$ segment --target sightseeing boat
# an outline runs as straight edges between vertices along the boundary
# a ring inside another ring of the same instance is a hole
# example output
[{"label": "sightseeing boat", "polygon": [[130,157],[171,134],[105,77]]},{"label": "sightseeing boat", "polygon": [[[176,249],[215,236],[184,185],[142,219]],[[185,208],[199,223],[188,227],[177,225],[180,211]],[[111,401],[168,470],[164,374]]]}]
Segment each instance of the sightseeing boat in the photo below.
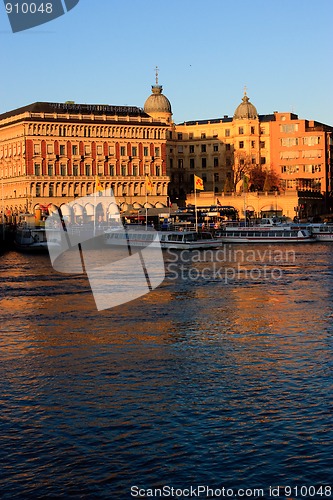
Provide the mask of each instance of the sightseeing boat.
[{"label": "sightseeing boat", "polygon": [[17,225],[14,236],[14,244],[15,248],[19,250],[24,252],[35,253],[47,253],[50,246],[55,245],[59,246],[59,241],[57,241],[57,231],[51,231],[54,238],[50,237],[50,235],[45,233],[50,231],[41,226],[32,226],[25,224],[22,225]]},{"label": "sightseeing boat", "polygon": [[234,226],[227,227],[214,235],[223,243],[270,243],[310,243],[316,241],[309,230],[304,228],[300,229],[285,225],[279,225],[281,226],[269,227],[258,226],[246,227],[232,227]]},{"label": "sightseeing boat", "polygon": [[333,242],[333,224],[312,224],[308,226],[311,231],[313,236],[317,241],[324,242]]},{"label": "sightseeing boat", "polygon": [[213,237],[211,233],[207,232],[187,231],[155,231],[150,228],[146,229],[143,227],[140,229],[125,228],[121,230],[117,230],[111,229],[105,232],[105,243],[108,245],[122,246],[126,245],[136,247],[143,247],[184,250],[185,249],[200,249],[217,247],[221,245],[221,241]]}]

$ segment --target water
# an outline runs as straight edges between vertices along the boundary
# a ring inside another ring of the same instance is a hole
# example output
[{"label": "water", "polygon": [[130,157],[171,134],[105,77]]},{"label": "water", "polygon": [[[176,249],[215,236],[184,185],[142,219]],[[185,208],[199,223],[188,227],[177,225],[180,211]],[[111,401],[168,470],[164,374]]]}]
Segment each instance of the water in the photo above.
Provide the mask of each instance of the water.
[{"label": "water", "polygon": [[[194,253],[180,256],[165,255],[167,278],[160,287],[142,298],[113,309],[97,312],[87,279],[81,275],[62,275],[52,270],[47,255],[32,256],[9,252],[0,258],[1,327],[0,346],[0,442],[0,490],[2,499],[58,498],[109,499],[150,498],[149,488],[162,488],[164,484],[179,490],[173,498],[185,498],[180,489],[205,485],[213,489],[232,488],[236,499],[238,488],[261,488],[264,493],[250,498],[270,498],[269,486],[316,487],[317,493],[295,490],[289,495],[282,488],[274,498],[328,498],[331,490],[318,491],[318,486],[332,484],[333,459],[332,402],[332,363],[333,341],[332,267],[333,245],[316,244],[278,247],[270,255],[261,247],[240,246],[244,254],[231,250],[229,256]],[[147,491],[131,490],[131,486],[137,486]],[[209,498],[222,497],[218,491]]]}]

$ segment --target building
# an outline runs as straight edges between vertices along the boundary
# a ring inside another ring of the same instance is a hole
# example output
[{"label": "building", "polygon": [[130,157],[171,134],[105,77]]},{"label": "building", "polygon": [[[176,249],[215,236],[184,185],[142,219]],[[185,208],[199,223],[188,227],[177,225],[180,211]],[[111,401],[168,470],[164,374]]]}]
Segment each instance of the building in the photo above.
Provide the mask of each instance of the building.
[{"label": "building", "polygon": [[[224,117],[175,124],[172,119],[172,107],[158,82],[157,70],[156,81],[143,107],[78,104],[72,102],[60,103],[38,102],[0,115],[0,172],[2,180],[2,207],[7,215],[29,212],[52,204],[58,207],[95,191],[96,175],[104,188],[112,188],[121,210],[129,211],[147,207],[161,209],[169,205],[170,198],[175,207],[193,203],[194,174],[203,179],[205,191],[198,193],[198,202],[205,205],[217,203],[217,198],[224,205],[240,206],[242,202],[238,198],[242,186],[243,172],[255,165],[276,172],[280,179],[280,190],[275,193],[256,193],[255,201],[246,209],[259,215],[274,206],[276,211],[291,216],[309,216],[331,210],[332,176],[332,127],[310,120],[299,119],[296,114],[275,112],[268,115],[260,115],[245,92],[232,117]],[[145,178],[149,174],[154,187],[147,198]]]},{"label": "building", "polygon": [[150,114],[138,107],[77,104],[72,102],[60,103],[38,102],[0,115],[0,170],[2,182],[2,206],[7,216],[32,211],[37,207],[45,208],[51,204],[59,207],[65,203],[94,192],[97,175],[103,188],[111,188],[123,210],[129,207],[140,208],[147,202],[145,180],[148,174],[154,186],[149,195],[149,206],[167,206],[167,201],[169,178],[167,174],[167,155],[166,140],[172,113],[170,103],[162,94],[162,87],[155,84],[152,94],[146,101],[145,108]]},{"label": "building", "polygon": [[[288,216],[308,216],[327,211],[332,189],[332,153],[333,149],[332,134],[333,128],[324,124],[299,118],[293,113],[275,113],[267,115],[259,115],[256,109],[245,92],[241,102],[235,111],[233,117],[225,116],[208,120],[201,120],[181,123],[173,126],[168,143],[169,155],[170,193],[172,200],[182,205],[193,201],[194,175],[202,177],[206,193],[199,192],[200,204],[205,199],[208,205],[208,198],[212,204],[216,203],[217,196],[226,198],[222,204],[232,204],[232,198],[242,186],[242,173],[251,170],[251,166],[261,166],[266,170],[274,171],[280,177],[279,201],[279,212],[283,211],[282,195],[288,194]],[[261,206],[258,216],[264,210]],[[290,201],[293,193],[295,199]]]}]

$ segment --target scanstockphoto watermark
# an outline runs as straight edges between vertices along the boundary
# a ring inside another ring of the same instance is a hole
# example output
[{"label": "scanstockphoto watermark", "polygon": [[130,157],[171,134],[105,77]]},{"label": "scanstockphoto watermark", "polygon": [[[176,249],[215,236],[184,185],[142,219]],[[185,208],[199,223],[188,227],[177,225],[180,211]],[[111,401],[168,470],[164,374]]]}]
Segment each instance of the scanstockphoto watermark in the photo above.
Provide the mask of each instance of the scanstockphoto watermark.
[{"label": "scanstockphoto watermark", "polygon": [[295,263],[296,259],[295,251],[291,249],[287,250],[282,250],[269,246],[264,248],[250,249],[243,249],[235,248],[231,245],[225,245],[223,248],[216,250],[189,251],[185,250],[181,252],[174,251],[169,249],[166,256],[166,275],[169,280],[199,281],[210,280],[218,280],[225,283],[244,280],[259,282],[272,280],[275,281],[282,279],[284,270],[287,266]]}]

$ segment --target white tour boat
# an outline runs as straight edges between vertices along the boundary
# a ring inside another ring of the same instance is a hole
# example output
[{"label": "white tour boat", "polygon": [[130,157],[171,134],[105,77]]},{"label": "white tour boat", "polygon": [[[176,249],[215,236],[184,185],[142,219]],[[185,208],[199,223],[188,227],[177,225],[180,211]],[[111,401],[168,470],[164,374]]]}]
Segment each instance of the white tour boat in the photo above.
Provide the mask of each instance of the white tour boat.
[{"label": "white tour boat", "polygon": [[311,231],[313,236],[317,241],[324,242],[333,242],[333,224],[310,224],[309,227]]},{"label": "white tour boat", "polygon": [[222,243],[310,243],[316,241],[309,230],[304,228],[301,229],[286,225],[279,225],[281,226],[267,227],[260,226],[242,227],[237,227],[229,226],[215,235],[220,239]]},{"label": "white tour boat", "polygon": [[194,249],[213,248],[221,245],[221,241],[215,238],[209,232],[183,231],[157,231],[143,227],[139,229],[125,228],[121,230],[111,229],[105,232],[105,241],[106,245],[122,246],[126,245],[130,247],[143,247],[169,249]]},{"label": "white tour boat", "polygon": [[[44,253],[48,252],[50,245],[54,245],[59,246],[59,242],[57,236],[57,231],[52,231],[52,236],[50,236],[50,231],[41,226],[33,226],[25,224],[16,227],[14,238],[14,244],[15,248],[21,251],[32,253]],[[48,232],[48,236],[46,236],[46,232]],[[54,238],[52,237],[54,232]]]}]

